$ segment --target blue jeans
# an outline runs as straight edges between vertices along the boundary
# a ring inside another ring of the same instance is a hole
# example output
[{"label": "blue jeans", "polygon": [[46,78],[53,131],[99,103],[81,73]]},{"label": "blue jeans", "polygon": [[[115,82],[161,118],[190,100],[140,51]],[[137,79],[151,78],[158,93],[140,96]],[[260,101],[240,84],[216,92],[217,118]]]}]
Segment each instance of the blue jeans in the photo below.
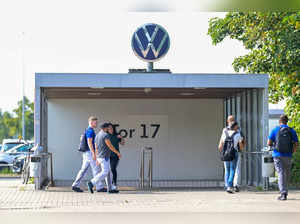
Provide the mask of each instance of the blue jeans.
[{"label": "blue jeans", "polygon": [[225,187],[233,187],[233,183],[236,169],[238,158],[238,154],[236,151],[235,158],[235,159],[231,161],[224,161],[225,174],[224,177]]}]

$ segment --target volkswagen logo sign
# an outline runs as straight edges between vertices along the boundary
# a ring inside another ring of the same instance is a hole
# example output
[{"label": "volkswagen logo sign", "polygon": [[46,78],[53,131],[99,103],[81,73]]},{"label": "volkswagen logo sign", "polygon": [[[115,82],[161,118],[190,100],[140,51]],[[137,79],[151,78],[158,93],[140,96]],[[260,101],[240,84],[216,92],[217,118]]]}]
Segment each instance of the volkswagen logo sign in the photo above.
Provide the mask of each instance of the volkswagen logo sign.
[{"label": "volkswagen logo sign", "polygon": [[137,57],[147,62],[154,62],[159,60],[164,56],[166,55],[170,47],[170,39],[168,34],[166,30],[161,26],[157,24],[151,23],[147,24],[145,24],[139,27],[135,32],[132,38],[132,48]]}]

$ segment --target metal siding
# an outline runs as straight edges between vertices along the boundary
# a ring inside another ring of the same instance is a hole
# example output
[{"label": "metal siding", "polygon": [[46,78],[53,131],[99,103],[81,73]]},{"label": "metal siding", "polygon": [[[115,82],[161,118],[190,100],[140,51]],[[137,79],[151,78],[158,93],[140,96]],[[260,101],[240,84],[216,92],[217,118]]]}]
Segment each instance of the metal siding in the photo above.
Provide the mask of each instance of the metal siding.
[{"label": "metal siding", "polygon": [[[257,90],[252,90],[252,112],[252,136],[253,142],[252,140],[253,147],[252,145],[253,151],[257,152],[258,150],[258,127],[257,123],[258,119],[258,109],[257,94]],[[252,166],[253,172],[254,184],[258,185],[259,173],[258,173],[259,157],[261,155],[254,154],[252,157]]]},{"label": "metal siding", "polygon": [[[246,134],[247,125],[246,120],[246,94],[245,92],[241,94],[241,122],[242,132],[243,132],[245,137],[247,137],[245,134]],[[247,159],[246,155],[243,154],[242,157],[242,181],[243,185],[246,185],[248,181],[247,166]],[[247,143],[248,139],[246,138],[246,145],[244,151],[248,150],[247,149]]]}]

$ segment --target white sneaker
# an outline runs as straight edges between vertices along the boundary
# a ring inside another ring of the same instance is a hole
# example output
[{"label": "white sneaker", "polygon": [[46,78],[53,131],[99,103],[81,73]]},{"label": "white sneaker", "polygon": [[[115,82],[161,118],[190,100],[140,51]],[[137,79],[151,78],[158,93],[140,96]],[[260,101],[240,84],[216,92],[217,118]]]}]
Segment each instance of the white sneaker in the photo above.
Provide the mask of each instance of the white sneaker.
[{"label": "white sneaker", "polygon": [[231,187],[227,187],[226,192],[229,193],[233,193],[233,188]]},{"label": "white sneaker", "polygon": [[112,190],[117,190],[118,189],[116,185],[113,184],[112,186]]}]

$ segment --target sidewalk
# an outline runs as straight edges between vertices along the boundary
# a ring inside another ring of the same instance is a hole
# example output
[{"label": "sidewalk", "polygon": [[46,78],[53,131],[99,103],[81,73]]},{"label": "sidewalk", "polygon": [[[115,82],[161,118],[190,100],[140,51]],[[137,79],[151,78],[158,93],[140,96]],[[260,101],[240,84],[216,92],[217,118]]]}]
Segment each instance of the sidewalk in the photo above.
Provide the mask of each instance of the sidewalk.
[{"label": "sidewalk", "polygon": [[249,192],[245,191],[231,195],[220,190],[204,190],[184,191],[180,190],[172,191],[156,191],[152,192],[132,191],[122,191],[118,194],[96,193],[91,195],[87,192],[81,193],[70,192],[70,188],[51,188],[45,191],[20,190],[16,187],[0,187],[0,211],[12,211],[19,210],[29,211],[62,212],[151,212],[270,212],[274,213],[279,212],[300,212],[300,191],[290,191],[289,200],[282,202],[276,200],[278,192]]}]

